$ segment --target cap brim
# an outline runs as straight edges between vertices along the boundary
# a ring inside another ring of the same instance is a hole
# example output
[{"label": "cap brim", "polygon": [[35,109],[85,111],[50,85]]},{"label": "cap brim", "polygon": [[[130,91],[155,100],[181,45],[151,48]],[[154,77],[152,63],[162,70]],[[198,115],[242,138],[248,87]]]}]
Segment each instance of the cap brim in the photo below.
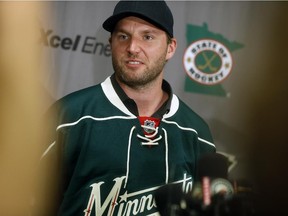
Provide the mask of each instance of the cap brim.
[{"label": "cap brim", "polygon": [[107,19],[104,22],[102,26],[103,26],[103,28],[109,32],[112,32],[114,29],[117,23],[117,22],[126,17],[134,15],[135,14],[124,12],[126,13],[122,13],[111,16]]},{"label": "cap brim", "polygon": [[158,23],[157,23],[153,20],[143,14],[139,13],[131,12],[123,12],[118,14],[109,17],[109,18],[105,20],[102,26],[103,26],[103,28],[109,32],[113,32],[114,29],[117,23],[122,19],[129,16],[135,16],[145,20],[154,25],[157,27],[158,27],[166,32],[168,31],[162,26]]}]

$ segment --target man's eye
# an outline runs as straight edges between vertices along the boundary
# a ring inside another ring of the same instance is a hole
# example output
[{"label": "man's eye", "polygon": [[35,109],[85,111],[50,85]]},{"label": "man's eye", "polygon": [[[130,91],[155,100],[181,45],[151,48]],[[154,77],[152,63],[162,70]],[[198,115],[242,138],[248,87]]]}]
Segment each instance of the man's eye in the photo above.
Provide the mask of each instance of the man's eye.
[{"label": "man's eye", "polygon": [[145,35],[144,38],[146,40],[152,40],[154,38],[150,35]]},{"label": "man's eye", "polygon": [[121,40],[125,40],[129,37],[126,35],[120,35],[117,37]]}]

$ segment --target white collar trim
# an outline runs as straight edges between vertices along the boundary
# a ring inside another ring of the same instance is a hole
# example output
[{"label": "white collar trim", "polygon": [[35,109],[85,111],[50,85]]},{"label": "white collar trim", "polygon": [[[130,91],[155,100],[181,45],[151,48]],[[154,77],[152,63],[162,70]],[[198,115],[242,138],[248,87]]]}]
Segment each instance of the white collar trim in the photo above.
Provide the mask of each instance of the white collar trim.
[{"label": "white collar trim", "polygon": [[101,87],[102,87],[104,93],[110,102],[116,107],[126,114],[130,116],[134,116],[126,107],[121,100],[114,89],[111,82],[110,75],[105,81],[101,83]]},{"label": "white collar trim", "polygon": [[[105,81],[101,83],[101,87],[102,87],[104,93],[110,102],[116,107],[126,114],[130,116],[134,116],[126,107],[117,94],[115,90],[112,85],[110,75]],[[169,113],[165,114],[164,114],[163,118],[168,118],[174,115],[177,111],[179,107],[179,100],[178,98],[174,93],[172,97],[171,105]]]}]

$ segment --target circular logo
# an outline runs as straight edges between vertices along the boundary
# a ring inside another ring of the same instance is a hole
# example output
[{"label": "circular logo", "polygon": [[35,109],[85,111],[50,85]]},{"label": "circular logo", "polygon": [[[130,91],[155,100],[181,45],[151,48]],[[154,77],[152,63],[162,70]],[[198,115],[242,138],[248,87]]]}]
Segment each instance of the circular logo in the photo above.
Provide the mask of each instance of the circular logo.
[{"label": "circular logo", "polygon": [[226,79],[230,73],[232,69],[233,62],[232,60],[232,56],[229,50],[221,43],[217,41],[209,39],[203,39],[192,43],[186,50],[183,57],[183,62],[185,70],[188,76],[193,80],[201,84],[208,85],[214,85],[219,83]]},{"label": "circular logo", "polygon": [[214,195],[216,194],[229,195],[234,193],[234,190],[232,185],[228,180],[220,178],[219,178],[212,180],[211,185],[211,194]]}]

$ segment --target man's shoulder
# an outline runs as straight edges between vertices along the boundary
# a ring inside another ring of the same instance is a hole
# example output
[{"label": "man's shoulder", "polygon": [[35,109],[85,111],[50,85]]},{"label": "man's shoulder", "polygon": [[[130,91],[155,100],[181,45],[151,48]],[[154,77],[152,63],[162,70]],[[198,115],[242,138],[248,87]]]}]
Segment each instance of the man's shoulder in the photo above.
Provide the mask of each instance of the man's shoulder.
[{"label": "man's shoulder", "polygon": [[196,118],[202,121],[204,121],[202,117],[190,106],[181,99],[178,96],[179,104],[179,109],[180,113],[179,111],[178,113],[183,115],[189,118],[190,117],[195,119]]},{"label": "man's shoulder", "polygon": [[103,97],[103,95],[100,84],[90,86],[73,92],[66,95],[55,102],[50,108],[50,112],[54,112],[58,117],[56,117],[63,120],[61,121],[72,121],[76,119],[81,117],[82,115],[91,114],[93,113],[91,113],[94,109],[95,105],[100,103]]},{"label": "man's shoulder", "polygon": [[100,93],[101,93],[101,85],[99,84],[91,86],[75,91],[70,93],[66,95],[57,101],[59,101],[59,103],[71,103],[78,102],[78,103],[82,101],[83,100],[90,100],[96,96]]},{"label": "man's shoulder", "polygon": [[208,124],[204,118],[186,103],[178,97],[179,103],[178,109],[174,116],[175,120],[180,122],[186,126],[189,127],[196,129],[197,131],[201,133],[206,131],[210,131],[209,128]]}]

